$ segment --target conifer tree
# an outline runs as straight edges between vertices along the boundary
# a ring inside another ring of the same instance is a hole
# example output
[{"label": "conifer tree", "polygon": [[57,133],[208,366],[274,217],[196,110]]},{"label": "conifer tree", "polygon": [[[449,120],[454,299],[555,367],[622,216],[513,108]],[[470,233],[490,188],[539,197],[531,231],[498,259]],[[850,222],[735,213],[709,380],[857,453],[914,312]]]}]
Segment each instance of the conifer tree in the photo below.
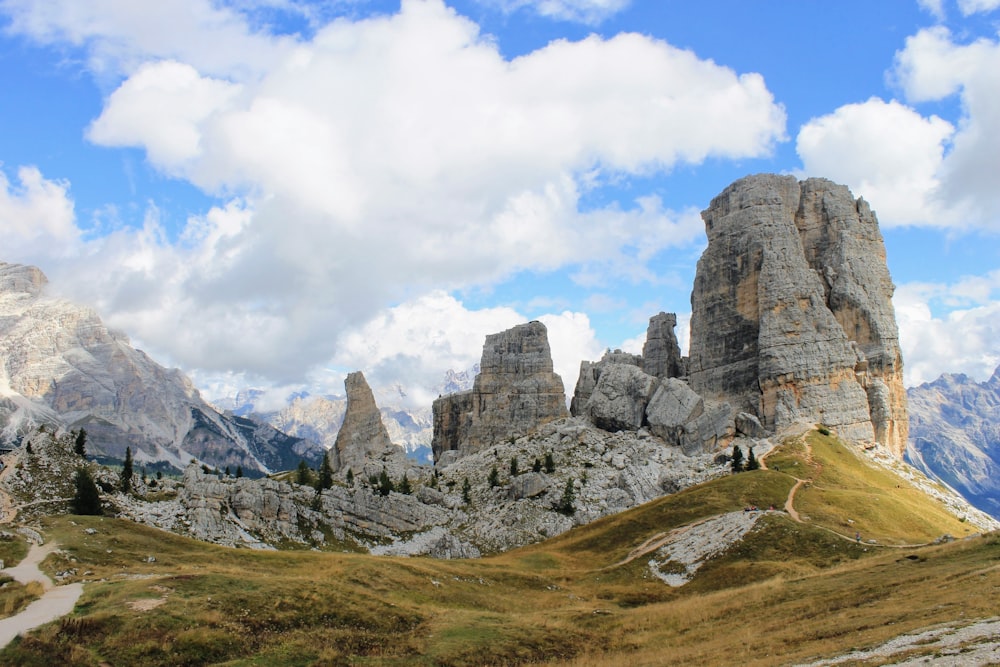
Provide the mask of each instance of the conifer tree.
[{"label": "conifer tree", "polygon": [[536,473],[540,472],[542,468],[542,464],[540,460],[536,457],[534,460],[532,467],[532,471]]},{"label": "conifer tree", "polygon": [[87,432],[82,428],[77,432],[74,444],[74,452],[81,457],[86,457],[86,446]]},{"label": "conifer tree", "polygon": [[733,473],[738,473],[744,471],[744,459],[742,451],[738,445],[734,445],[733,449],[731,467]]},{"label": "conifer tree", "polygon": [[224,473],[227,478],[231,476],[231,471],[229,466],[226,466]]},{"label": "conifer tree", "polygon": [[304,460],[300,460],[297,468],[296,483],[300,485],[309,485],[311,480],[311,472],[308,465]]},{"label": "conifer tree", "polygon": [[236,475],[235,473],[236,478],[242,478],[244,474],[243,470],[241,465],[238,465],[236,471]]},{"label": "conifer tree", "polygon": [[547,452],[545,456],[544,465],[545,472],[549,474],[553,473],[555,470],[555,465],[553,456],[551,452]]},{"label": "conifer tree", "polygon": [[398,491],[405,495],[410,495],[412,492],[412,487],[405,472],[404,472],[398,486]]},{"label": "conifer tree", "polygon": [[75,493],[72,503],[73,513],[80,515],[99,515],[102,513],[99,492],[92,477],[86,468],[81,467],[77,469],[75,476]]},{"label": "conifer tree", "polygon": [[752,446],[748,447],[748,453],[747,458],[744,469],[748,471],[756,470],[760,468],[760,464],[756,458]]},{"label": "conifer tree", "polygon": [[324,456],[320,466],[318,478],[316,484],[316,488],[321,491],[333,487],[333,473],[329,458],[329,449],[324,454]]},{"label": "conifer tree", "polygon": [[510,465],[510,476],[515,477],[519,474],[518,467],[518,461],[516,456],[511,458]]},{"label": "conifer tree", "polygon": [[383,468],[378,480],[378,490],[381,496],[388,496],[391,492],[395,490],[394,486],[385,468]]},{"label": "conifer tree", "polygon": [[575,502],[574,482],[573,478],[569,478],[566,483],[562,497],[560,499],[558,507],[558,511],[567,515],[572,515],[575,511],[574,500]]},{"label": "conifer tree", "polygon": [[346,476],[346,482],[349,487],[353,487],[354,483],[354,475],[352,470],[348,469]]},{"label": "conifer tree", "polygon": [[469,481],[468,477],[465,477],[463,482],[462,491],[462,496],[464,504],[471,504],[471,485]]},{"label": "conifer tree", "polygon": [[127,448],[122,470],[120,477],[120,488],[122,492],[127,494],[132,492],[133,464],[133,460],[130,446]]},{"label": "conifer tree", "polygon": [[494,488],[499,485],[499,475],[496,466],[493,466],[490,471],[488,479],[488,482],[491,488]]}]

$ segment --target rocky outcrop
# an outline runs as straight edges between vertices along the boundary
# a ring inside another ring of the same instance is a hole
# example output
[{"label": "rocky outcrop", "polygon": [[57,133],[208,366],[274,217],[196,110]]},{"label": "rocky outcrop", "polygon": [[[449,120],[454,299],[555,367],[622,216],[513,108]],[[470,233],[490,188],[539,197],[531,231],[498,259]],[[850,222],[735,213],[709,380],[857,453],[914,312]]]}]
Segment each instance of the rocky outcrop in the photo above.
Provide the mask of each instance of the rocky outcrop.
[{"label": "rocky outcrop", "polygon": [[577,382],[571,402],[570,411],[573,416],[586,415],[587,404],[598,383],[603,369],[613,364],[621,364],[640,367],[644,364],[641,356],[624,352],[619,349],[612,351],[609,348],[598,362],[582,361]]},{"label": "rocky outcrop", "polygon": [[1000,366],[989,380],[980,383],[962,374],[947,374],[932,382],[909,389],[910,441],[906,453],[907,461],[930,476],[939,479],[960,493],[978,508],[1000,519]]},{"label": "rocky outcrop", "polygon": [[771,431],[801,420],[825,423],[849,439],[879,442],[901,456],[907,431],[905,395],[902,390],[902,365],[891,301],[892,287],[885,261],[885,251],[874,214],[863,200],[855,200],[847,188],[819,178],[799,183],[794,177],[759,175],[739,180],[714,199],[704,215],[709,244],[699,262],[692,297],[691,341],[688,371],[692,389],[706,398],[729,402],[735,412],[753,413]]},{"label": "rocky outcrop", "polygon": [[650,318],[642,354],[642,368],[648,374],[661,379],[681,377],[686,374],[675,330],[677,322],[676,314],[662,312]]},{"label": "rocky outcrop", "polygon": [[541,322],[533,321],[496,334],[487,336],[480,365],[480,372],[476,377],[471,392],[440,398],[433,405],[435,429],[432,445],[436,462],[447,451],[458,451],[461,456],[476,452],[499,441],[527,433],[542,424],[568,415],[562,379],[554,372],[546,328]]},{"label": "rocky outcrop", "polygon": [[93,310],[45,294],[45,277],[37,268],[0,262],[0,423],[4,442],[16,442],[35,426],[45,422],[59,428],[87,428],[90,453],[120,459],[130,446],[137,462],[147,465],[162,461],[181,471],[192,457],[215,467],[242,467],[248,475],[294,467],[301,458],[316,464],[323,453],[315,443],[287,436],[272,428],[249,419],[221,414],[205,402],[193,385],[180,371],[163,368],[143,353],[133,348],[125,335],[107,328]]},{"label": "rocky outcrop", "polygon": [[364,469],[366,460],[380,458],[386,453],[394,453],[401,450],[392,443],[383,422],[372,392],[362,372],[350,372],[345,379],[345,387],[347,398],[345,415],[335,443],[334,469],[352,469],[357,473]]},{"label": "rocky outcrop", "polygon": [[637,366],[617,363],[604,365],[596,385],[586,405],[586,414],[596,426],[607,431],[629,430],[636,431],[644,424],[646,407],[658,385],[656,378],[645,373]]}]

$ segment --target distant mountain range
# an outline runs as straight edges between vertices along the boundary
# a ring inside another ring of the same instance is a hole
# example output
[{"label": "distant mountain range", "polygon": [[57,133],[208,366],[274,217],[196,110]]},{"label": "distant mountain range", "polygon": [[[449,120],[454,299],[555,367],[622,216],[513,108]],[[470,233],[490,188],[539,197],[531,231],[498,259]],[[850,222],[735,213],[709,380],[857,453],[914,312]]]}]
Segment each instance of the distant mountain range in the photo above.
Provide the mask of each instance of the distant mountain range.
[{"label": "distant mountain range", "polygon": [[285,434],[265,423],[244,416],[221,413],[204,401],[189,379],[177,369],[166,369],[132,346],[126,335],[108,329],[92,309],[45,295],[46,276],[35,267],[0,262],[0,444],[16,444],[24,434],[42,423],[62,430],[87,429],[87,452],[95,457],[121,460],[130,447],[137,464],[152,469],[183,469],[191,459],[218,468],[242,469],[245,475],[253,476],[295,467],[301,459],[317,465],[324,451],[317,442]]},{"label": "distant mountain range", "polygon": [[934,381],[908,390],[910,422],[910,441],[905,459],[917,468],[949,485],[977,507],[1000,519],[1000,366],[989,380],[979,383],[963,374],[946,374]]},{"label": "distant mountain range", "polygon": [[[345,395],[325,395],[319,396],[302,393],[291,396],[288,405],[278,410],[260,410],[257,404],[264,392],[254,389],[245,389],[231,396],[213,399],[212,403],[221,410],[262,421],[289,435],[314,441],[326,448],[333,446],[344,418],[347,400]],[[398,387],[377,388],[373,390],[380,409],[381,417],[393,443],[401,445],[410,458],[422,463],[432,463],[431,441],[433,433],[433,422],[431,406],[416,408],[400,405]],[[433,388],[440,396],[470,389],[479,370],[479,363],[461,371],[448,370],[439,385]]]}]

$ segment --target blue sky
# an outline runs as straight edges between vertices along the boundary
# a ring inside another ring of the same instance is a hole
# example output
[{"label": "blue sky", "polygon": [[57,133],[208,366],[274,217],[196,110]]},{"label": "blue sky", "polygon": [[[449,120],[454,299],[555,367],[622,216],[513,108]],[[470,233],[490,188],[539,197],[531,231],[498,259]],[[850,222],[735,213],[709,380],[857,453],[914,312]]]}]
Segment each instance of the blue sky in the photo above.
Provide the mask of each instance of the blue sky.
[{"label": "blue sky", "polygon": [[756,171],[825,177],[846,184],[876,209],[886,241],[908,384],[927,381],[946,371],[987,378],[1000,359],[1000,0],[842,1],[838,3],[632,0],[230,1],[0,0],[0,227],[5,241],[0,261],[36,264],[48,274],[53,292],[87,303],[161,363],[182,368],[210,398],[254,385],[279,402],[291,391],[341,392],[344,373],[361,368],[374,386],[400,385],[414,403],[427,403],[445,370],[466,368],[477,362],[485,335],[533,318],[548,324],[557,369],[571,391],[581,359],[597,359],[606,347],[640,347],[648,318],[663,309],[687,323],[695,265],[705,243],[699,212],[731,181]]}]

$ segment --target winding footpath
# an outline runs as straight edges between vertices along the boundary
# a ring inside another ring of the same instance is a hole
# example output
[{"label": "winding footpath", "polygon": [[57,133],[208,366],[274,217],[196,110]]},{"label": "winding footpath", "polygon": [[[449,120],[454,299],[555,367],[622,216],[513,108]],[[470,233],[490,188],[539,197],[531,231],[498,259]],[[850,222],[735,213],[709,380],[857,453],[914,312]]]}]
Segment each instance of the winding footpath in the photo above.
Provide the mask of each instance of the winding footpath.
[{"label": "winding footpath", "polygon": [[38,568],[38,564],[57,547],[54,543],[43,546],[33,544],[27,556],[17,566],[3,569],[1,572],[10,576],[20,583],[25,584],[34,581],[40,582],[45,590],[44,594],[19,613],[11,617],[0,620],[0,649],[6,647],[16,636],[43,625],[71,612],[83,591],[83,583],[77,583],[55,587],[52,580]]},{"label": "winding footpath", "polygon": [[[51,542],[46,545],[32,544],[28,554],[17,566],[1,569],[0,573],[8,575],[21,584],[40,582],[45,593],[19,613],[5,619],[0,619],[0,649],[6,647],[15,637],[59,618],[71,612],[83,591],[83,583],[55,586],[51,579],[40,570],[38,566],[46,557],[56,549],[57,545]],[[0,524],[10,524],[17,515],[17,507],[10,496],[2,487],[2,481],[18,462],[18,454],[6,457],[4,469],[0,473]]]}]

